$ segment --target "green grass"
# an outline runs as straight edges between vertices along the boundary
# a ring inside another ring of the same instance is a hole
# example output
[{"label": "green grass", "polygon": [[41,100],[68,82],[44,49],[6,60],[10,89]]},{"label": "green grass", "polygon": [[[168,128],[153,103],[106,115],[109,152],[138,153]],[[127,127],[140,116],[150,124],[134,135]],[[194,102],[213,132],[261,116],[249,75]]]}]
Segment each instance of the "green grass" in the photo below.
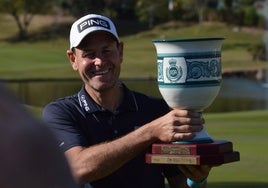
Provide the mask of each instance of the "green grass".
[{"label": "green grass", "polygon": [[55,78],[60,77],[74,77],[76,74],[73,72],[65,54],[67,47],[63,46],[67,46],[66,42],[61,40],[57,40],[56,42],[51,41],[47,42],[29,43],[25,42],[16,44],[12,43],[0,43],[1,53],[1,64],[0,73],[1,77],[8,78],[34,78],[51,77]]},{"label": "green grass", "polygon": [[222,36],[226,38],[223,43],[222,50],[222,64],[223,70],[230,69],[250,69],[258,67],[265,67],[267,63],[258,61],[252,61],[251,54],[248,49],[253,46],[256,45],[262,41],[262,33],[237,32],[233,32],[232,27],[229,27],[222,23],[209,23],[205,24],[201,27],[198,25],[191,25],[186,27],[182,27],[181,25],[174,23],[173,25],[167,24],[155,27],[155,28],[149,31],[141,32],[135,35],[125,37],[122,39],[125,43],[125,62],[123,65],[123,75],[127,74],[131,76],[140,75],[144,75],[155,76],[156,70],[156,52],[151,40],[157,38],[173,38],[180,37],[178,38],[195,37],[213,37]]},{"label": "green grass", "polygon": [[234,150],[240,151],[240,161],[223,165],[218,167],[215,167],[209,177],[209,182],[213,183],[218,182],[222,182],[229,183],[228,187],[238,187],[239,183],[244,182],[245,187],[246,186],[245,182],[248,182],[247,187],[267,187],[268,183],[267,175],[268,173],[268,151],[267,149],[268,139],[267,135],[268,131],[268,111],[253,111],[249,112],[238,112],[214,114],[205,114],[207,132],[215,139],[224,139],[232,141],[234,146]]}]

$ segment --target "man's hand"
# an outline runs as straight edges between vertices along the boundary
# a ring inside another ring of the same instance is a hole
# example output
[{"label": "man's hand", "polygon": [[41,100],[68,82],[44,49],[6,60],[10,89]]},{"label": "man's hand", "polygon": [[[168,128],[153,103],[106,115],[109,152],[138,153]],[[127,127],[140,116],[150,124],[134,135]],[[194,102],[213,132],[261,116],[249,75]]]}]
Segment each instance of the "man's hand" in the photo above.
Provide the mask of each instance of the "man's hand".
[{"label": "man's hand", "polygon": [[204,124],[204,119],[203,119],[201,114],[197,112],[185,110],[174,109],[165,115],[147,124],[153,128],[151,132],[153,137],[160,141],[169,143],[175,141],[185,139],[190,139],[194,138],[196,132],[200,132],[203,128],[202,124]]},{"label": "man's hand", "polygon": [[201,166],[193,165],[178,165],[178,167],[185,176],[190,179],[196,182],[200,182],[206,178],[209,174],[210,170],[211,170],[212,166],[206,165],[199,165]]}]

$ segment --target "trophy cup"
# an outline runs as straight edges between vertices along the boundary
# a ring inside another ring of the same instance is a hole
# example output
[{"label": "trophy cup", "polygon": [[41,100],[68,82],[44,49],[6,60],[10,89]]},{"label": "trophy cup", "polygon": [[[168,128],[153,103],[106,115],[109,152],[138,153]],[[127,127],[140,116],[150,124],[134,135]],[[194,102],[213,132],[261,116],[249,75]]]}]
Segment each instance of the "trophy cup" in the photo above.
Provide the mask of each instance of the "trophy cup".
[{"label": "trophy cup", "polygon": [[[211,104],[216,97],[219,91],[222,78],[221,71],[221,48],[224,38],[218,37],[212,38],[196,38],[174,39],[156,39],[152,41],[156,49],[157,55],[158,81],[159,91],[164,99],[171,108],[187,109],[201,112]],[[207,164],[215,164],[215,165],[237,161],[239,160],[239,152],[233,150],[232,142],[224,140],[213,140],[207,132],[204,125],[202,131],[198,132],[194,138],[190,140],[181,140],[171,143],[154,143],[152,146],[152,152],[146,155],[146,163],[171,164],[190,164],[194,165]]]}]

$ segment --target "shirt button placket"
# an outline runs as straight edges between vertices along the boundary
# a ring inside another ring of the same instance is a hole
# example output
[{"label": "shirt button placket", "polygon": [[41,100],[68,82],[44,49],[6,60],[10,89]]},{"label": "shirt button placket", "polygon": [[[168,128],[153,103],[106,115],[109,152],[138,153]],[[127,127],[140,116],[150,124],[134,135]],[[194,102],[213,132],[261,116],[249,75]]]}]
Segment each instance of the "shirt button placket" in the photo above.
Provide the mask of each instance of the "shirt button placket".
[{"label": "shirt button placket", "polygon": [[111,125],[113,130],[114,137],[117,137],[118,135],[118,130],[116,129],[116,125],[114,124],[115,116],[116,115],[112,115],[110,121],[111,121]]}]

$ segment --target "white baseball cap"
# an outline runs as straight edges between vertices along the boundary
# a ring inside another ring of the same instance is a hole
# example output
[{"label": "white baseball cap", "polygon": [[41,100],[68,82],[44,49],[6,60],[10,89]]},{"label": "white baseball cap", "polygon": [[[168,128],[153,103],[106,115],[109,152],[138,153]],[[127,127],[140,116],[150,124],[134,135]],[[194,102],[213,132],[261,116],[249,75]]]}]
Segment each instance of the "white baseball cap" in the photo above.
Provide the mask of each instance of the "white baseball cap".
[{"label": "white baseball cap", "polygon": [[119,38],[114,24],[110,19],[104,16],[95,14],[89,14],[83,17],[82,17],[73,23],[70,32],[70,49],[74,48],[72,47],[77,47],[84,38],[84,37],[93,32],[98,31],[104,31],[108,32],[113,35],[118,42],[119,42]]}]

